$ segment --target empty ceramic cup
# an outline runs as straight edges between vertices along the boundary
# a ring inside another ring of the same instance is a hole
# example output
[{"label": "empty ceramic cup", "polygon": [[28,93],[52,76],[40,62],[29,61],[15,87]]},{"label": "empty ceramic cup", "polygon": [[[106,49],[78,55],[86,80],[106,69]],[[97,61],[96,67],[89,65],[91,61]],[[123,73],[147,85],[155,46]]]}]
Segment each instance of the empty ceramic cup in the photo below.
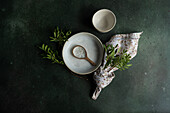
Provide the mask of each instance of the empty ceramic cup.
[{"label": "empty ceramic cup", "polygon": [[103,33],[104,33],[108,32],[113,29],[116,23],[116,18],[115,14],[111,11],[107,9],[102,9],[98,11],[93,15],[92,22],[95,28],[99,31]]}]

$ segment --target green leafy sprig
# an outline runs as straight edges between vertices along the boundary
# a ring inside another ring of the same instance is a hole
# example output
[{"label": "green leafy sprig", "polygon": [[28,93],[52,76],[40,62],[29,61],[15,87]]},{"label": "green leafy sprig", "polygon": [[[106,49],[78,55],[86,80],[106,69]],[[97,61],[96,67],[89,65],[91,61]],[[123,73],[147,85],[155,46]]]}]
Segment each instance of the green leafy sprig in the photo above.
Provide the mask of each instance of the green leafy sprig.
[{"label": "green leafy sprig", "polygon": [[[124,50],[121,52],[121,54],[120,52],[121,48],[117,49],[118,43],[114,48],[113,45],[111,45],[105,46],[104,44],[105,51],[107,55],[106,59],[106,63],[104,69],[108,67],[110,65],[112,67],[116,67],[122,71],[123,70],[127,69],[131,66],[133,65],[131,64],[127,64],[130,62],[130,58],[131,58],[130,54],[125,53],[128,51],[126,50]],[[118,54],[119,52],[120,54],[119,55]]]},{"label": "green leafy sprig", "polygon": [[42,44],[41,48],[40,46],[39,48],[44,51],[44,54],[42,54],[43,58],[44,58],[48,59],[52,61],[52,63],[64,64],[64,62],[62,58],[62,55],[61,50],[63,47],[65,42],[68,40],[69,36],[70,34],[71,36],[71,31],[68,31],[65,33],[57,27],[58,28],[54,30],[53,36],[50,36],[49,38],[51,42],[55,42],[57,44],[57,48],[55,50],[49,47],[48,45]]},{"label": "green leafy sprig", "polygon": [[44,56],[42,57],[48,59],[52,61],[52,63],[64,64],[63,59],[62,61],[62,57],[59,56],[57,51],[54,52],[48,45],[42,44],[42,47],[38,47],[46,53],[47,54],[41,54]]},{"label": "green leafy sprig", "polygon": [[65,33],[61,30],[59,30],[58,26],[57,29],[54,30],[54,36],[52,37],[53,36],[48,37],[50,38],[50,41],[56,42],[60,43],[58,44],[61,45],[68,40],[68,37],[71,33],[71,31],[69,31]]}]

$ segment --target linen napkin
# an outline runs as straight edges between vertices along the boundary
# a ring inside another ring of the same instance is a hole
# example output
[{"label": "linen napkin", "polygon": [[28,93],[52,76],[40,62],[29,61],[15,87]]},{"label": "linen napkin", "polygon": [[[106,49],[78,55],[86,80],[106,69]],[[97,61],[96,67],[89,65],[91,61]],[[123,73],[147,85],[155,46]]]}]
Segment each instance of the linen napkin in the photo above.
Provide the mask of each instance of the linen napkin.
[{"label": "linen napkin", "polygon": [[[131,58],[131,59],[136,56],[137,53],[138,43],[140,36],[143,32],[139,32],[137,33],[123,34],[119,34],[112,36],[110,40],[105,44],[106,46],[111,45],[115,46],[114,47],[118,44],[117,48],[118,50],[121,46],[121,48],[120,52],[115,55],[119,54],[119,56],[124,49],[127,50],[127,54],[130,54]],[[118,68],[109,66],[108,67],[104,69],[106,62],[107,53],[105,51],[104,56],[104,61],[102,65],[94,72],[94,76],[93,77],[96,82],[96,86],[97,85],[96,89],[93,94],[92,99],[96,100],[98,97],[102,89],[104,88],[111,83],[112,80],[115,76],[114,71],[118,70]]]}]

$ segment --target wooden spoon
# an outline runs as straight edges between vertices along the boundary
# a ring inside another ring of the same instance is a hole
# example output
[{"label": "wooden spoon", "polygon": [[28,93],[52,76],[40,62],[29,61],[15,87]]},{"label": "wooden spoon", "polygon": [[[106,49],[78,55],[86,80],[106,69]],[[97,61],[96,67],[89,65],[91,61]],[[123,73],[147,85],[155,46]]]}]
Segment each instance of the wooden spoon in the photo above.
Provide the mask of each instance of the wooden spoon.
[{"label": "wooden spoon", "polygon": [[73,47],[72,52],[73,56],[78,59],[85,59],[86,60],[94,66],[96,66],[96,65],[93,61],[88,58],[87,53],[85,49],[85,48],[80,45],[77,45]]}]

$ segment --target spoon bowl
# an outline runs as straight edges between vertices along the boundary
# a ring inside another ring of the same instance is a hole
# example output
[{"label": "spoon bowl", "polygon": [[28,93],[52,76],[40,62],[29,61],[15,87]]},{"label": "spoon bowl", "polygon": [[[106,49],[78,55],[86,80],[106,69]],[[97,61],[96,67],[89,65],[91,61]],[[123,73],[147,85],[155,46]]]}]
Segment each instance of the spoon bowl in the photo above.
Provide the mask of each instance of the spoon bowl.
[{"label": "spoon bowl", "polygon": [[80,59],[85,59],[86,60],[94,66],[96,66],[96,65],[93,61],[88,58],[86,49],[82,46],[81,45],[78,45],[74,46],[72,50],[72,54],[75,58]]}]

